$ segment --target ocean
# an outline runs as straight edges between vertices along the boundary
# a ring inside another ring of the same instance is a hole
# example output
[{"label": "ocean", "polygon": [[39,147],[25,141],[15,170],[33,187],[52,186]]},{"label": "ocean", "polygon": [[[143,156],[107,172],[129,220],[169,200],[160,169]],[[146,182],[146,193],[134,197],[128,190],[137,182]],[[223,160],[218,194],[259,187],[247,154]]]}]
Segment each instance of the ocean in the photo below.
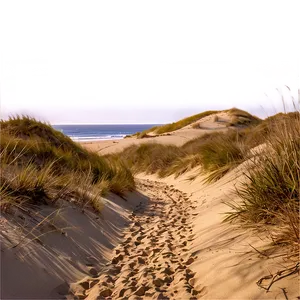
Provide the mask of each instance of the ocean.
[{"label": "ocean", "polygon": [[52,127],[68,136],[75,141],[91,141],[102,140],[123,139],[126,135],[130,135],[150,128],[159,124],[114,124],[110,125],[52,125]]}]

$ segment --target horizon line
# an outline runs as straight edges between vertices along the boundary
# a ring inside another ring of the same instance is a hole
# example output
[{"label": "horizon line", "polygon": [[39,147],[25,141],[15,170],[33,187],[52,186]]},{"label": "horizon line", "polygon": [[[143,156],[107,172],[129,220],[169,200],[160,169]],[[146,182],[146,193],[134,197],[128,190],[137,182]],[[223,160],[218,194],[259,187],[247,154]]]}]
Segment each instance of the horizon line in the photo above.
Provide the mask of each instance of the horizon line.
[{"label": "horizon line", "polygon": [[167,124],[169,123],[50,123],[50,125],[162,125]]}]

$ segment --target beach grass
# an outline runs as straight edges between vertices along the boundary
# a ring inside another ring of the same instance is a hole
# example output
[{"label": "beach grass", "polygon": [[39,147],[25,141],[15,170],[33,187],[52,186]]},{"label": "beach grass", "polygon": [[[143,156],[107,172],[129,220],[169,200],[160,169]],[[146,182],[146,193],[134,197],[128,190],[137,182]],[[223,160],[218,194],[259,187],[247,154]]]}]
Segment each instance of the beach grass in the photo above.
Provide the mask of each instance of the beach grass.
[{"label": "beach grass", "polygon": [[125,149],[120,154],[114,155],[121,159],[134,173],[143,172],[150,174],[156,173],[161,177],[168,176],[174,174],[176,177],[190,170],[195,167],[200,167],[199,174],[205,174],[207,177],[207,182],[215,181],[219,179],[232,169],[237,166],[246,159],[248,154],[246,145],[243,141],[245,136],[243,132],[232,129],[225,132],[215,132],[207,133],[200,137],[192,140],[180,147],[155,143],[145,143],[138,145],[133,145]]},{"label": "beach grass", "polygon": [[54,204],[58,199],[63,197],[81,205],[89,205],[97,210],[101,210],[101,197],[103,193],[111,192],[123,196],[126,192],[134,189],[134,179],[131,172],[121,161],[104,158],[93,152],[89,152],[66,136],[52,128],[49,124],[45,124],[27,116],[15,116],[6,121],[0,121],[1,130],[0,149],[1,179],[0,183],[1,209],[8,210],[12,207],[28,204]]},{"label": "beach grass", "polygon": [[108,155],[108,157],[116,157],[123,161],[125,165],[129,167],[132,171],[134,173],[144,172],[150,174],[158,173],[161,177],[164,170],[172,166],[175,160],[179,157],[184,155],[184,152],[180,148],[173,145],[164,145],[156,143],[145,143],[140,145],[133,145],[127,148],[120,154],[112,155]]},{"label": "beach grass", "polygon": [[280,114],[271,118],[266,120],[263,129],[269,133],[264,136],[264,148],[259,150],[253,158],[249,161],[244,175],[244,179],[236,189],[236,193],[242,201],[238,202],[231,202],[227,203],[233,210],[227,213],[226,221],[239,222],[243,225],[257,229],[268,229],[270,238],[272,239],[273,244],[286,244],[292,247],[289,253],[290,256],[299,255],[299,211],[300,189],[300,119],[299,112],[285,114]]}]

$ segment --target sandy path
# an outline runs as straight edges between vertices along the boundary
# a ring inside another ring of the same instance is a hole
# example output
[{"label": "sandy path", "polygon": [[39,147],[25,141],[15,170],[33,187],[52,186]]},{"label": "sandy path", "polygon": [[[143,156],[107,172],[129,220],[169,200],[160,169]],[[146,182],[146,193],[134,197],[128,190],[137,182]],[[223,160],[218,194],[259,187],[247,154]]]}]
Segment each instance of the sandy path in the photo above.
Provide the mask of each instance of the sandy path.
[{"label": "sandy path", "polygon": [[194,274],[189,267],[197,257],[188,253],[194,238],[192,224],[192,219],[196,217],[193,204],[186,195],[173,187],[156,181],[140,180],[137,183],[138,190],[150,198],[148,206],[139,205],[131,216],[132,224],[124,234],[124,242],[117,247],[113,257],[99,277],[83,281],[80,285],[86,287],[81,293],[89,299],[105,298],[118,299],[158,299],[196,299],[205,292],[204,288],[197,290],[194,286]]}]

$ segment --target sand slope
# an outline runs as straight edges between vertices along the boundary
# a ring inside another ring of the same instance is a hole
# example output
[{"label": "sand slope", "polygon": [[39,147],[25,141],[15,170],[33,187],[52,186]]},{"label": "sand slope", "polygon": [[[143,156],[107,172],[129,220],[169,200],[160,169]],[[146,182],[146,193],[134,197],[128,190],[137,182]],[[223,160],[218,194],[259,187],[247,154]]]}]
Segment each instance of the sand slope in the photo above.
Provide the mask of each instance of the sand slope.
[{"label": "sand slope", "polygon": [[[149,201],[146,197],[138,193],[133,193],[127,202],[113,194],[104,200],[104,208],[100,215],[87,209],[83,210],[69,203],[63,203],[57,208],[45,206],[31,207],[25,212],[16,211],[13,215],[1,214],[0,219],[1,263],[1,280],[0,291],[1,299],[32,298],[36,299],[61,298],[69,292],[70,284],[79,280],[86,276],[99,273],[112,254],[111,250],[122,240],[122,231],[129,223],[129,216],[136,205]],[[46,216],[47,219],[40,223]]]}]

